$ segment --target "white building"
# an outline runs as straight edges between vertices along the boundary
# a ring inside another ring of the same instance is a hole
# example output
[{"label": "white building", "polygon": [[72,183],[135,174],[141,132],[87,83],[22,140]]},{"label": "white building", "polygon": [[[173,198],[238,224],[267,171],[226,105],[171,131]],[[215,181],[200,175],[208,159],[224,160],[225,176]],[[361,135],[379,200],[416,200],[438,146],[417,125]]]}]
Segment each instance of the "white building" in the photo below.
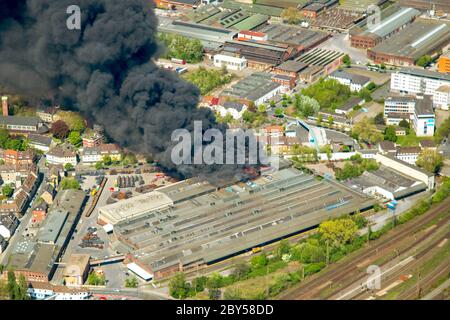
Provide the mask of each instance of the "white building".
[{"label": "white building", "polygon": [[89,298],[91,294],[87,290],[79,288],[75,289],[70,288],[63,286],[54,286],[48,283],[32,282],[27,290],[29,295],[31,299],[36,300],[84,300]]},{"label": "white building", "polygon": [[417,136],[433,136],[435,129],[435,116],[431,96],[408,96],[396,96],[385,98],[384,111],[384,115],[387,125],[398,125],[402,120],[406,120],[411,123],[411,126],[414,130]]},{"label": "white building", "polygon": [[421,147],[397,147],[395,157],[400,160],[404,161],[414,166],[419,156],[421,151]]},{"label": "white building", "polygon": [[220,105],[216,106],[216,109],[222,117],[224,117],[229,114],[235,119],[238,120],[238,119],[242,118],[243,113],[247,110],[247,106],[243,104],[238,102],[227,101]]},{"label": "white building", "polygon": [[236,57],[228,55],[219,54],[215,54],[213,59],[215,67],[221,67],[226,66],[227,69],[234,70],[242,70],[246,68],[247,66],[247,59],[244,57]]},{"label": "white building", "polygon": [[268,36],[266,33],[262,32],[246,30],[243,30],[238,33],[238,39],[241,40],[241,39],[245,40],[262,41],[266,41],[268,40]]},{"label": "white building", "polygon": [[391,74],[391,90],[397,92],[409,94],[424,94],[432,96],[434,106],[447,110],[450,103],[450,90],[445,88],[450,86],[450,75],[421,69],[405,68]]},{"label": "white building", "polygon": [[48,163],[53,164],[59,164],[64,165],[68,163],[72,164],[74,166],[78,165],[77,164],[77,156],[76,152],[73,148],[68,145],[59,145],[49,151],[46,155],[46,159]]},{"label": "white building", "polygon": [[349,86],[351,91],[354,92],[359,92],[363,87],[367,86],[370,82],[370,78],[363,76],[349,73],[343,70],[336,70],[329,75],[329,78],[337,80],[341,84]]},{"label": "white building", "polygon": [[376,161],[387,167],[389,167],[402,173],[408,176],[413,177],[418,180],[423,182],[427,185],[429,190],[434,189],[435,185],[435,176],[431,173],[424,170],[420,168],[398,159],[391,155],[384,155],[379,153],[375,155]]}]

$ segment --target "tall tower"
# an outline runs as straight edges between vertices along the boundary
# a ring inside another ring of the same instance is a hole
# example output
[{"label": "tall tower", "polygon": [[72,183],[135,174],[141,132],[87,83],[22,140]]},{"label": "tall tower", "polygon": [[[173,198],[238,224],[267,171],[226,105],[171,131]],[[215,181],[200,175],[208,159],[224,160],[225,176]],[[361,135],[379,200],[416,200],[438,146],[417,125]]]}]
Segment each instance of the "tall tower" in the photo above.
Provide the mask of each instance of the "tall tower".
[{"label": "tall tower", "polygon": [[2,103],[2,115],[4,116],[8,116],[8,98],[7,96],[3,96],[1,97]]}]

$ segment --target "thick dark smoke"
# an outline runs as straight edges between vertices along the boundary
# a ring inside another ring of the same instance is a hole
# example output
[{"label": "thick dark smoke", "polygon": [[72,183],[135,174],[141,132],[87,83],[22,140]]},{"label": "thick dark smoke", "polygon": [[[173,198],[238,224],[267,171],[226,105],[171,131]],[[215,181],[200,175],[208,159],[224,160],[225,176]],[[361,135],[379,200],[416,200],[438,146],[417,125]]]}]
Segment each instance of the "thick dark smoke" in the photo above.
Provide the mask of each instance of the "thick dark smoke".
[{"label": "thick dark smoke", "polygon": [[[180,79],[172,72],[158,68],[152,60],[160,51],[157,39],[157,19],[152,10],[152,0],[0,0],[0,86],[6,87],[11,93],[20,94],[34,100],[46,100],[83,113],[87,117],[104,126],[107,135],[122,146],[134,151],[153,155],[166,169],[184,177],[201,176],[228,179],[242,171],[234,166],[174,165],[170,159],[171,145],[171,134],[174,129],[185,128],[192,131],[194,120],[202,120],[204,128],[218,127],[211,111],[203,108],[196,108],[199,97],[199,89]],[[65,12],[70,5],[79,5],[82,17],[81,30],[70,30],[65,26],[69,15]]]}]

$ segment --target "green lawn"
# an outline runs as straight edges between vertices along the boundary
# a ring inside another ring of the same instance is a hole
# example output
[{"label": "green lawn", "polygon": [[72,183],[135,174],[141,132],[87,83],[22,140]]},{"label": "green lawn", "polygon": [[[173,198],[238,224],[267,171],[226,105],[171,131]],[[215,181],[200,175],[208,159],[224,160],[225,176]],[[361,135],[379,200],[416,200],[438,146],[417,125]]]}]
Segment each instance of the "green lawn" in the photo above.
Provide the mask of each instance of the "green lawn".
[{"label": "green lawn", "polygon": [[418,146],[420,141],[423,140],[431,140],[434,138],[432,137],[417,137],[414,132],[411,132],[410,134],[403,136],[399,136],[397,137],[397,141],[396,143],[402,146]]}]

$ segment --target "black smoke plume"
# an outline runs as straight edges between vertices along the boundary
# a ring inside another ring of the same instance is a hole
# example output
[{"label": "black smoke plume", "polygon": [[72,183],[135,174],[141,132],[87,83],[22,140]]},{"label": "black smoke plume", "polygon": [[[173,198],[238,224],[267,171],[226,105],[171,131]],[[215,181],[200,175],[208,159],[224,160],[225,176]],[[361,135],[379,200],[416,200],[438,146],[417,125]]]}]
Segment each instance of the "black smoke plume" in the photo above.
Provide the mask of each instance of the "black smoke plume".
[{"label": "black smoke plume", "polygon": [[[46,100],[80,112],[86,117],[103,126],[108,136],[125,148],[137,152],[151,154],[166,169],[181,177],[200,176],[218,179],[228,179],[243,172],[241,167],[226,165],[187,165],[175,166],[170,159],[172,130],[184,127],[192,132],[194,120],[202,120],[204,128],[219,127],[212,112],[203,108],[197,108],[199,92],[196,87],[180,79],[172,72],[157,67],[152,59],[158,56],[160,49],[157,39],[157,19],[154,14],[152,0],[0,0],[0,86],[6,87],[10,92],[22,95],[35,100]],[[78,5],[81,9],[81,30],[70,30],[66,27],[67,9],[71,5]]]}]

